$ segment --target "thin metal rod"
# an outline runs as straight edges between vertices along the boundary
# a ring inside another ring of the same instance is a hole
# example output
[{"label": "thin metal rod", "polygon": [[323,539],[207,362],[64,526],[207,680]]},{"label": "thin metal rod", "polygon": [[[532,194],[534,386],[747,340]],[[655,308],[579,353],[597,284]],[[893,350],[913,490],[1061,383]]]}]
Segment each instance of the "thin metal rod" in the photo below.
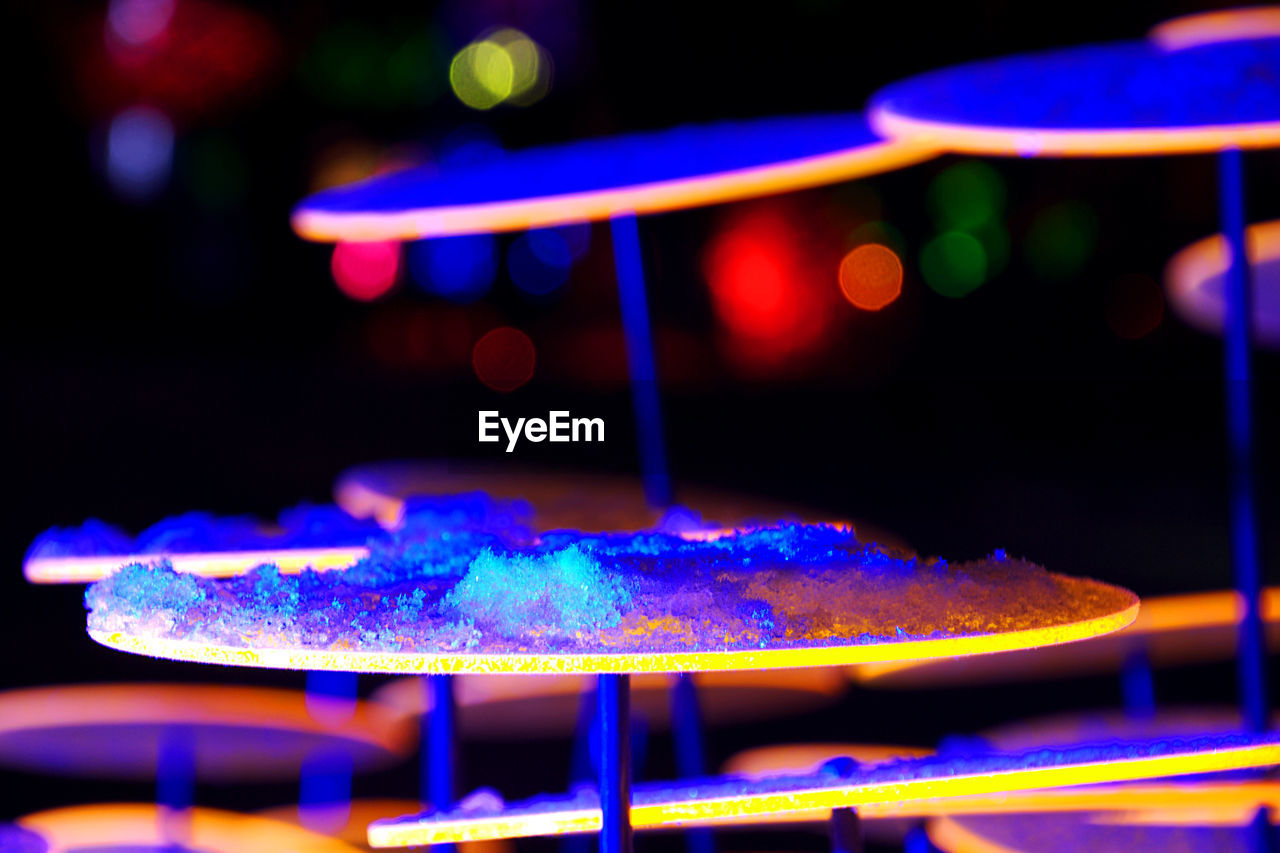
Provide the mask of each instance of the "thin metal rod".
[{"label": "thin metal rod", "polygon": [[[697,778],[705,775],[706,767],[701,716],[696,687],[692,675],[684,672],[678,676],[672,691],[672,730],[675,749],[677,772],[681,778]],[[709,828],[692,828],[685,831],[685,840],[688,853],[714,853],[714,836]]]},{"label": "thin metal rod", "polygon": [[833,853],[862,853],[864,848],[860,820],[855,808],[833,808],[830,821],[831,847]]},{"label": "thin metal rod", "polygon": [[156,786],[156,801],[159,806],[159,836],[165,844],[184,845],[190,841],[190,815],[194,800],[196,774],[193,731],[184,726],[172,726],[163,731],[158,748]]},{"label": "thin metal rod", "polygon": [[602,813],[602,826],[599,838],[599,853],[630,853],[633,849],[633,836],[630,818],[631,785],[630,712],[630,676],[625,674],[600,674],[598,678],[597,694],[600,755],[598,764],[599,774],[599,791]]},{"label": "thin metal rod", "polygon": [[1156,702],[1153,670],[1146,650],[1140,648],[1131,652],[1124,660],[1121,673],[1122,698],[1125,715],[1131,719],[1150,719],[1155,716]]},{"label": "thin metal rod", "polygon": [[642,477],[647,501],[653,506],[668,506],[672,501],[671,487],[667,464],[655,362],[637,220],[634,214],[618,214],[610,220],[614,257],[631,386]]},{"label": "thin metal rod", "polygon": [[1224,347],[1226,411],[1229,466],[1231,553],[1235,585],[1245,603],[1245,613],[1239,627],[1237,662],[1242,719],[1250,731],[1265,731],[1268,726],[1265,640],[1260,606],[1262,583],[1259,557],[1254,472],[1254,431],[1252,407],[1251,333],[1252,315],[1251,272],[1245,244],[1245,204],[1242,151],[1232,148],[1219,153],[1220,212],[1229,260],[1225,281]]},{"label": "thin metal rod", "polygon": [[[424,729],[421,739],[425,748],[421,769],[422,796],[426,803],[438,810],[450,808],[454,804],[455,762],[456,741],[455,736],[455,705],[453,676],[445,674],[432,674],[424,677],[428,712],[424,717]],[[431,845],[439,853],[448,853],[454,849],[454,845]]]}]

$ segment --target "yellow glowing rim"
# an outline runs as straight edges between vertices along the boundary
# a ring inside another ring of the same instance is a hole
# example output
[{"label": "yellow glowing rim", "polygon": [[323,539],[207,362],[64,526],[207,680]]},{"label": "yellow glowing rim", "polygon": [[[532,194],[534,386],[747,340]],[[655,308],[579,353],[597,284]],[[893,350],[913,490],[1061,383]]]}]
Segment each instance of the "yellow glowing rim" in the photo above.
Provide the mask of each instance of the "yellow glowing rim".
[{"label": "yellow glowing rim", "polygon": [[1155,26],[1148,34],[1149,39],[1165,50],[1173,51],[1197,46],[1231,41],[1250,40],[1280,36],[1280,6],[1259,6],[1221,10],[1192,14],[1171,19]]},{"label": "yellow glowing rim", "polygon": [[347,567],[368,556],[369,552],[365,547],[351,546],[347,547],[283,549],[263,550],[166,554],[35,557],[24,562],[24,575],[29,582],[42,584],[65,583],[90,583],[102,579],[121,567],[135,563],[150,564],[169,559],[175,571],[207,577],[225,578],[240,575],[259,565],[274,564],[284,573],[296,573],[308,568],[327,570]]},{"label": "yellow glowing rim", "polygon": [[1146,128],[1091,130],[1078,130],[960,124],[906,117],[879,106],[870,113],[869,122],[878,133],[953,152],[986,155],[1028,157],[1088,157],[1207,153],[1229,148],[1268,148],[1280,146],[1280,122],[1264,122],[1172,128]]},{"label": "yellow glowing rim", "polygon": [[[800,787],[785,792],[751,793],[704,799],[691,799],[687,795],[631,806],[631,824],[637,828],[676,827],[709,820],[783,814],[806,810],[855,807],[860,809],[877,804],[903,805],[906,801],[990,794],[1231,770],[1280,764],[1280,744],[1265,744],[1206,751],[1178,753],[1046,767],[1022,768],[941,778],[897,780],[881,783]],[[586,807],[561,811],[420,822],[416,817],[404,818],[402,823],[382,822],[369,826],[369,845],[380,848],[489,839],[539,836],[598,831],[601,826],[600,808]]]},{"label": "yellow glowing rim", "polygon": [[18,825],[41,836],[48,846],[48,853],[70,853],[76,849],[137,845],[160,845],[177,841],[210,853],[276,853],[283,850],[313,853],[355,853],[360,849],[342,841],[263,817],[205,808],[195,808],[179,813],[169,812],[153,804],[120,803],[86,805],[54,809],[25,816],[15,821]]},{"label": "yellow glowing rim", "polygon": [[19,689],[0,692],[0,734],[15,735],[28,731],[95,725],[151,724],[169,726],[216,726],[255,727],[345,738],[399,756],[407,755],[416,742],[416,728],[408,716],[375,702],[357,700],[332,709],[309,700],[303,692],[271,688],[201,684],[108,683]]},{"label": "yellow glowing rim", "polygon": [[322,670],[379,673],[624,673],[722,671],[823,666],[845,666],[858,663],[990,653],[1086,639],[1118,630],[1135,621],[1139,607],[1137,601],[1123,610],[1086,620],[1014,632],[860,645],[651,653],[520,654],[402,653],[292,648],[249,648],[91,630],[88,635],[98,643],[121,651],[174,660],[277,669]]},{"label": "yellow glowing rim", "polygon": [[[1245,612],[1245,604],[1239,593],[1232,590],[1213,591],[1155,597],[1143,599],[1139,615],[1129,626],[1098,641],[1076,649],[1082,658],[1091,656],[1099,660],[1108,660],[1115,654],[1117,646],[1140,642],[1144,639],[1214,628],[1230,628],[1238,625]],[[951,664],[946,658],[933,660],[875,662],[854,666],[848,673],[852,680],[863,685],[877,686],[882,683],[892,686],[930,686],[930,675]],[[1263,589],[1261,608],[1263,619],[1267,624],[1280,623],[1280,586]],[[1019,655],[1017,660],[989,659],[991,672],[1000,667],[1012,678],[1022,673],[1036,670],[1029,655]],[[914,672],[915,677],[907,679],[893,677]],[[985,671],[974,675],[976,680],[987,676]]]},{"label": "yellow glowing rim", "polygon": [[[1222,295],[1208,296],[1203,289],[1206,282],[1225,274],[1228,266],[1228,254],[1222,234],[1217,234],[1192,243],[1179,251],[1170,259],[1165,270],[1165,287],[1170,303],[1185,322],[1206,332],[1220,334],[1223,328],[1225,305]],[[1280,259],[1280,219],[1250,225],[1246,230],[1246,245],[1250,263],[1257,265]],[[1258,326],[1258,318],[1255,314],[1254,325]],[[1258,329],[1260,336],[1266,330]]]},{"label": "yellow glowing rim", "polygon": [[716,204],[815,187],[897,169],[935,157],[939,151],[912,141],[889,140],[841,152],[691,178],[603,190],[479,204],[415,209],[392,213],[344,214],[299,210],[292,216],[292,227],[302,238],[319,242],[405,240],[473,233],[512,231],[602,219],[625,213],[644,215]]},{"label": "yellow glowing rim", "polygon": [[[1191,809],[1239,810],[1261,807],[1280,808],[1280,782],[1199,782],[1182,780],[1173,782],[1105,784],[1017,791],[1003,791],[978,795],[877,803],[857,807],[859,816],[867,820],[915,819],[975,815],[1087,812],[1114,813],[1116,822],[1135,823],[1172,822],[1175,813],[1185,815]],[[832,811],[828,808],[792,812],[787,814],[710,819],[698,824],[727,827],[826,822]]]}]

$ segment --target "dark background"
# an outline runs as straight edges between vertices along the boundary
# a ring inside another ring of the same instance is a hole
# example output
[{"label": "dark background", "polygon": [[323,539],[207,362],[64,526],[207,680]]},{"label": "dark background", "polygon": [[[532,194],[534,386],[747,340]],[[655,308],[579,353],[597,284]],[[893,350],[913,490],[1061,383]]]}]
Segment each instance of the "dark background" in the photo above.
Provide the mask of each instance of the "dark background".
[{"label": "dark background", "polygon": [[[516,459],[569,470],[635,471],[628,398],[619,370],[584,379],[583,364],[622,364],[607,229],[595,226],[590,252],[555,299],[528,301],[500,275],[488,297],[462,308],[402,287],[371,306],[345,299],[328,274],[329,248],[301,242],[288,228],[289,208],[310,189],[316,152],[345,138],[384,148],[411,140],[432,148],[460,125],[487,127],[508,147],[693,121],[856,108],[878,87],[916,71],[1013,51],[1139,36],[1153,23],[1202,4],[1080,3],[1047,11],[1039,4],[843,4],[811,0],[797,4],[617,3],[264,4],[255,8],[277,38],[269,70],[232,98],[181,120],[171,186],[146,205],[120,201],[103,180],[98,152],[105,117],[85,66],[105,13],[102,4],[54,2],[10,9],[6,144],[5,308],[0,313],[8,495],[0,586],[0,686],[82,681],[199,679],[301,686],[301,676],[154,662],[105,651],[84,637],[80,587],[32,587],[21,581],[21,555],[40,530],[100,516],[133,531],[186,508],[268,516],[300,500],[327,501],[334,475],[353,464],[394,457],[503,457],[472,439],[477,408],[604,415],[611,428],[606,448],[523,446]],[[924,204],[930,181],[958,157],[867,180],[906,245],[904,296],[882,313],[851,316],[814,357],[775,376],[744,373],[721,351],[699,255],[730,211],[720,208],[654,216],[641,222],[661,360],[667,437],[675,481],[758,494],[874,522],[926,551],[961,560],[1002,547],[1054,569],[1124,584],[1144,595],[1229,585],[1220,343],[1166,313],[1156,330],[1134,341],[1117,337],[1105,320],[1107,289],[1129,272],[1156,278],[1175,250],[1217,229],[1214,163],[1209,156],[1103,161],[992,161],[1006,185],[1010,264],[966,299],[950,300],[927,288],[911,259],[934,231]],[[429,27],[443,45],[440,63],[488,26],[515,24],[548,46],[558,65],[550,96],[526,110],[468,111],[447,92],[421,103],[377,101],[377,79],[343,98],[328,97],[307,72],[308,50],[330,28],[355,26],[377,50],[415,27]],[[1118,704],[1117,679],[1097,678],[932,695],[855,692],[836,709],[802,719],[714,731],[710,745],[715,763],[748,744],[829,738],[918,743],[1049,710]],[[541,352],[533,383],[506,397],[483,388],[464,357],[423,366],[379,361],[366,345],[381,323],[417,312],[477,336],[497,324],[525,328]],[[1039,279],[1019,251],[1036,212],[1062,199],[1085,200],[1097,218],[1097,239],[1088,259],[1068,280]],[[463,787],[491,784],[512,797],[561,788],[569,750],[562,744],[466,746]],[[1261,542],[1271,576],[1275,571],[1280,361],[1265,350],[1256,354]],[[71,802],[151,796],[147,787],[4,775],[2,818]],[[187,160],[208,137],[232,145],[241,167],[229,200],[210,207],[183,182]],[[1234,698],[1230,665],[1159,672],[1159,700],[1228,703]],[[1280,217],[1280,156],[1247,155],[1250,220]],[[201,788],[201,802],[253,809],[290,799],[288,787]],[[802,228],[823,240],[822,211],[842,205],[844,187],[792,195]],[[358,794],[411,795],[414,772],[411,766],[358,781]],[[673,773],[663,740],[654,740],[645,775]],[[599,348],[573,335],[575,328],[604,329]],[[733,835],[724,844],[745,849],[772,841]]]}]

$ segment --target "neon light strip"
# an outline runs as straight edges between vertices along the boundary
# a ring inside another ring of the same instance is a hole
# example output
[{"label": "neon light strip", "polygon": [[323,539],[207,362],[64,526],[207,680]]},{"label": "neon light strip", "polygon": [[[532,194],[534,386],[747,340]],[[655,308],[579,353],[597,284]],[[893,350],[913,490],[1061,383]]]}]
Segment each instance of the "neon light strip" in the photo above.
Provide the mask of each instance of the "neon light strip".
[{"label": "neon light strip", "polygon": [[1036,157],[1141,156],[1216,152],[1228,147],[1249,148],[1268,148],[1280,146],[1280,122],[1266,122],[1182,127],[1089,130],[971,125],[912,118],[896,114],[883,105],[873,108],[869,118],[870,125],[882,135],[904,139],[954,152],[1003,156]]},{"label": "neon light strip", "polygon": [[1280,7],[1270,6],[1221,10],[1178,17],[1158,24],[1148,34],[1148,38],[1163,49],[1170,51],[1179,50],[1202,45],[1242,40],[1249,40],[1280,36]]},{"label": "neon light strip", "polygon": [[347,546],[342,547],[162,554],[38,557],[25,561],[23,569],[25,578],[31,583],[87,583],[102,579],[121,567],[133,563],[151,564],[167,558],[175,571],[210,577],[230,577],[240,575],[257,566],[269,563],[274,564],[283,572],[295,573],[307,568],[322,570],[345,568],[368,556],[370,551],[366,547]]},{"label": "neon light strip", "polygon": [[1069,642],[1116,631],[1135,621],[1139,606],[1136,602],[1122,611],[1071,623],[1004,633],[858,645],[649,653],[512,654],[404,653],[296,648],[249,648],[90,630],[89,637],[103,645],[126,652],[176,660],[279,669],[334,670],[355,672],[424,673],[622,673],[719,671],[849,665],[858,663],[987,653]]},{"label": "neon light strip", "polygon": [[293,214],[292,227],[302,238],[319,242],[409,240],[427,237],[519,230],[608,218],[621,212],[642,215],[696,207],[815,187],[900,168],[935,157],[939,152],[923,145],[894,140],[831,154],[704,176],[611,189],[480,204],[415,209],[392,213],[343,214],[311,211],[302,207]]},{"label": "neon light strip", "polygon": [[[1266,742],[1244,746],[1133,757],[1119,747],[1108,758],[1082,762],[993,771],[989,769],[944,777],[907,778],[870,782],[841,782],[829,776],[796,777],[794,787],[774,785],[767,791],[730,792],[731,788],[744,786],[743,780],[707,783],[701,796],[684,787],[638,787],[633,798],[631,821],[636,828],[676,827],[709,820],[783,814],[803,810],[855,807],[970,795],[993,794],[1034,789],[1142,779],[1268,766],[1280,763],[1280,743]],[[378,821],[369,826],[369,844],[377,848],[599,831],[600,808],[568,801],[563,811],[550,811],[545,802],[536,802],[525,812],[517,803],[496,816],[462,817],[449,814]]]}]

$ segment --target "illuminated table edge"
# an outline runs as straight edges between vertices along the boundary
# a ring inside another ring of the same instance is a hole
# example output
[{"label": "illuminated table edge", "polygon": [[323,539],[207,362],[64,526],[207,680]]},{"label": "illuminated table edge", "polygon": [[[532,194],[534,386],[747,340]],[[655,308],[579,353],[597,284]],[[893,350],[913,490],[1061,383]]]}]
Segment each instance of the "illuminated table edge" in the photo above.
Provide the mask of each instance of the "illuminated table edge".
[{"label": "illuminated table edge", "polygon": [[345,568],[369,556],[369,549],[364,546],[335,546],[229,551],[77,556],[34,557],[24,560],[23,573],[28,582],[39,584],[72,583],[91,583],[102,579],[124,566],[135,564],[149,565],[168,560],[176,572],[215,578],[227,578],[241,575],[258,565],[273,564],[284,573],[297,573],[309,568],[320,570]]},{"label": "illuminated table edge", "polygon": [[1136,600],[1127,608],[1088,620],[1003,633],[855,645],[646,653],[521,654],[411,653],[344,651],[292,648],[251,648],[88,630],[93,641],[117,650],[164,659],[277,669],[328,670],[366,673],[486,673],[631,674],[645,672],[680,672],[779,669],[814,666],[846,666],[864,662],[898,660],[905,654],[915,657],[979,654],[1082,640],[1116,631],[1133,622],[1140,607]]},{"label": "illuminated table edge", "polygon": [[28,731],[93,726],[233,727],[262,729],[350,741],[381,751],[393,758],[407,756],[417,741],[412,717],[382,703],[364,699],[341,700],[340,720],[329,722],[306,706],[309,698],[304,692],[275,687],[188,683],[108,682],[20,688],[0,692],[0,735],[12,735]]},{"label": "illuminated table edge", "polygon": [[[1218,749],[1063,764],[1049,767],[1017,768],[950,776],[842,785],[835,778],[826,784],[799,784],[792,790],[632,804],[630,821],[635,829],[686,826],[702,821],[758,815],[774,816],[798,811],[828,808],[859,808],[870,805],[971,795],[986,795],[1049,788],[1217,772],[1280,764],[1280,743],[1263,743]],[[593,831],[600,829],[600,808],[594,805],[576,806],[559,812],[551,811],[426,822],[415,816],[371,823],[368,838],[370,846],[383,848]]]},{"label": "illuminated table edge", "polygon": [[[1099,636],[1100,641],[1110,643],[1137,643],[1182,631],[1231,628],[1238,625],[1245,612],[1245,603],[1237,590],[1227,589],[1147,597],[1141,600],[1141,609],[1135,621],[1122,630]],[[947,658],[932,658],[927,660],[871,662],[853,665],[847,672],[850,680],[862,686],[895,688],[902,686],[885,680],[897,674],[911,670],[929,671],[948,664]],[[1263,588],[1262,613],[1264,623],[1271,625],[1280,624],[1280,585]],[[1022,652],[1032,655],[1047,646],[1035,646],[1010,650],[1013,655]],[[1081,669],[1082,674],[1093,670]]]},{"label": "illuminated table edge", "polygon": [[1258,149],[1280,147],[1280,120],[1231,124],[1174,126],[1170,127],[1052,128],[951,122],[910,117],[896,112],[887,104],[873,100],[869,115],[870,125],[880,134],[955,153],[1019,157],[1115,157],[1213,153],[1227,148]]},{"label": "illuminated table edge", "polygon": [[1172,51],[1228,41],[1251,40],[1280,36],[1280,6],[1261,5],[1257,6],[1244,6],[1191,13],[1163,21],[1150,29],[1147,38],[1164,50]]},{"label": "illuminated table edge", "polygon": [[481,203],[416,208],[392,213],[336,213],[309,209],[305,200],[291,214],[292,229],[302,238],[317,242],[402,240],[524,230],[601,220],[621,215],[646,215],[725,203],[817,187],[906,167],[939,156],[938,148],[908,140],[885,138],[856,148],[741,169],[605,189]]},{"label": "illuminated table edge", "polygon": [[[1220,232],[1197,240],[1178,250],[1165,265],[1164,282],[1169,301],[1182,320],[1197,329],[1214,334],[1222,334],[1225,310],[1225,297],[1207,297],[1201,289],[1208,280],[1227,274],[1228,262],[1225,236]],[[1246,245],[1251,268],[1280,259],[1280,218],[1248,224],[1245,230]],[[1271,343],[1280,342],[1280,329],[1270,331],[1260,323],[1256,307],[1253,324],[1257,339]]]}]

